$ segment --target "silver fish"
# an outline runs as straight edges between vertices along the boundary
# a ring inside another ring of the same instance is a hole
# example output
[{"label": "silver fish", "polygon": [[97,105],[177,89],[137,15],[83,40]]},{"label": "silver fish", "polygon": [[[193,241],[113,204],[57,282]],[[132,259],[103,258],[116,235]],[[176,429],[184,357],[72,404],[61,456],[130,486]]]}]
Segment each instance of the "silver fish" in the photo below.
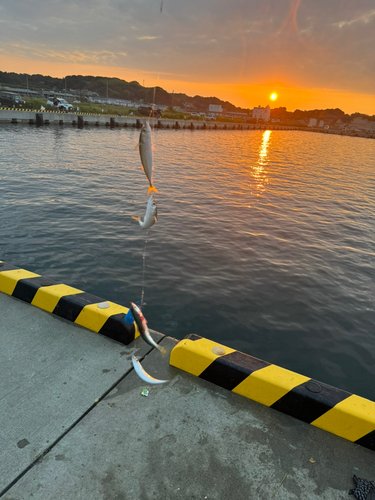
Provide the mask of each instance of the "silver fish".
[{"label": "silver fish", "polygon": [[147,322],[140,308],[135,304],[131,302],[129,307],[130,309],[141,336],[143,340],[151,346],[157,348],[163,355],[166,351],[165,348],[158,345],[152,338],[148,329]]},{"label": "silver fish", "polygon": [[142,222],[140,217],[132,217],[133,219],[138,221],[141,227],[145,228],[146,229],[150,228],[157,220],[157,206],[155,198],[153,194],[151,194],[149,198],[147,206],[145,215],[143,220]]},{"label": "silver fish", "polygon": [[132,355],[132,361],[134,369],[138,376],[144,381],[150,384],[160,384],[168,382],[170,380],[164,380],[156,379],[149,375],[143,368],[140,363],[135,357],[136,356]]},{"label": "silver fish", "polygon": [[138,144],[140,155],[142,167],[149,181],[149,185],[148,194],[153,191],[158,192],[156,188],[154,187],[152,182],[153,164],[152,148],[151,137],[151,129],[148,123],[149,122],[145,122],[141,129],[139,140],[139,144]]}]

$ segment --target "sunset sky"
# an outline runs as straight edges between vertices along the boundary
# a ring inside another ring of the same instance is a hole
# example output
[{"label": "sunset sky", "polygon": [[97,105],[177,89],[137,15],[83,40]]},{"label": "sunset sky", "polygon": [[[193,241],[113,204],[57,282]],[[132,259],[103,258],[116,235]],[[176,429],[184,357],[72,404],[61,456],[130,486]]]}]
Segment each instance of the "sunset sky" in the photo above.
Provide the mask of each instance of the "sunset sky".
[{"label": "sunset sky", "polygon": [[[163,0],[162,9],[160,0],[0,0],[0,71],[47,75],[61,77],[71,74],[116,77],[129,81],[136,80],[148,87],[159,85],[168,91],[183,92],[192,95],[215,96],[239,106],[251,108],[258,105],[284,106],[288,109],[340,108],[347,113],[359,112],[375,115],[375,0]],[[271,93],[278,93],[278,99],[270,101]]]}]

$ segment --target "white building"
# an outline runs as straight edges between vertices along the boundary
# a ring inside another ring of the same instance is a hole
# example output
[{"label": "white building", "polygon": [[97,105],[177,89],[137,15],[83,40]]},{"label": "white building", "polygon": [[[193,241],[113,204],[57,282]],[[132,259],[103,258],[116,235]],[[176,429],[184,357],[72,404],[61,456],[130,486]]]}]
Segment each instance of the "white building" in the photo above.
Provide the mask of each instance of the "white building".
[{"label": "white building", "polygon": [[268,104],[265,108],[261,107],[262,106],[254,107],[252,114],[252,118],[254,118],[258,120],[263,120],[264,122],[268,122],[270,119],[270,108]]},{"label": "white building", "polygon": [[221,105],[219,105],[209,104],[209,108],[208,112],[217,115],[222,114],[223,110]]},{"label": "white building", "polygon": [[311,127],[316,127],[317,125],[317,119],[315,118],[310,118],[309,121],[308,126]]}]

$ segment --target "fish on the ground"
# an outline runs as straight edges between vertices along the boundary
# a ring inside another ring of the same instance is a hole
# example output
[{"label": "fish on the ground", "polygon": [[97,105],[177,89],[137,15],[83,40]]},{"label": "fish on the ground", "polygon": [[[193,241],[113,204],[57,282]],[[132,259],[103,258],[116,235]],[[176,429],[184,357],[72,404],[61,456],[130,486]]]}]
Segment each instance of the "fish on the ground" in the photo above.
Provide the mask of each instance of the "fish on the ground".
[{"label": "fish on the ground", "polygon": [[165,348],[158,345],[153,339],[150,334],[147,324],[147,322],[140,308],[134,303],[130,301],[130,309],[141,336],[145,342],[159,350],[163,355],[166,351]]},{"label": "fish on the ground", "polygon": [[140,363],[134,355],[132,355],[132,361],[134,369],[138,376],[144,381],[150,384],[160,384],[168,382],[168,380],[164,380],[156,379],[148,374],[147,373],[143,368]]},{"label": "fish on the ground", "polygon": [[142,221],[140,217],[132,217],[133,219],[138,221],[141,227],[145,228],[146,229],[150,228],[157,220],[157,206],[155,198],[153,194],[151,194],[148,201],[145,215],[143,221]]},{"label": "fish on the ground", "polygon": [[151,129],[148,122],[145,122],[142,127],[140,134],[138,147],[139,149],[142,167],[147,177],[149,184],[148,195],[152,191],[158,192],[156,188],[154,187],[152,182],[153,164],[152,146],[151,135]]}]

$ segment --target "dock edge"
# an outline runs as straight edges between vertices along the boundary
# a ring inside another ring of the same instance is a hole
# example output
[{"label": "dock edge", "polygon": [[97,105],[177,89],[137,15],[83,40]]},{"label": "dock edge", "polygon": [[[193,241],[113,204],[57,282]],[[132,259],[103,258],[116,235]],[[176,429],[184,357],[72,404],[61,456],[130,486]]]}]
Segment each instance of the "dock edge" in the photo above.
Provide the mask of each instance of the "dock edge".
[{"label": "dock edge", "polygon": [[375,451],[375,402],[371,401],[309,378],[206,339],[194,334],[189,334],[173,348],[170,358],[170,365],[227,389],[235,393],[291,416],[350,441]]},{"label": "dock edge", "polygon": [[140,335],[135,323],[129,324],[124,320],[129,309],[78,289],[49,279],[40,275],[20,268],[0,260],[0,291],[74,323],[81,326],[127,345]]}]

